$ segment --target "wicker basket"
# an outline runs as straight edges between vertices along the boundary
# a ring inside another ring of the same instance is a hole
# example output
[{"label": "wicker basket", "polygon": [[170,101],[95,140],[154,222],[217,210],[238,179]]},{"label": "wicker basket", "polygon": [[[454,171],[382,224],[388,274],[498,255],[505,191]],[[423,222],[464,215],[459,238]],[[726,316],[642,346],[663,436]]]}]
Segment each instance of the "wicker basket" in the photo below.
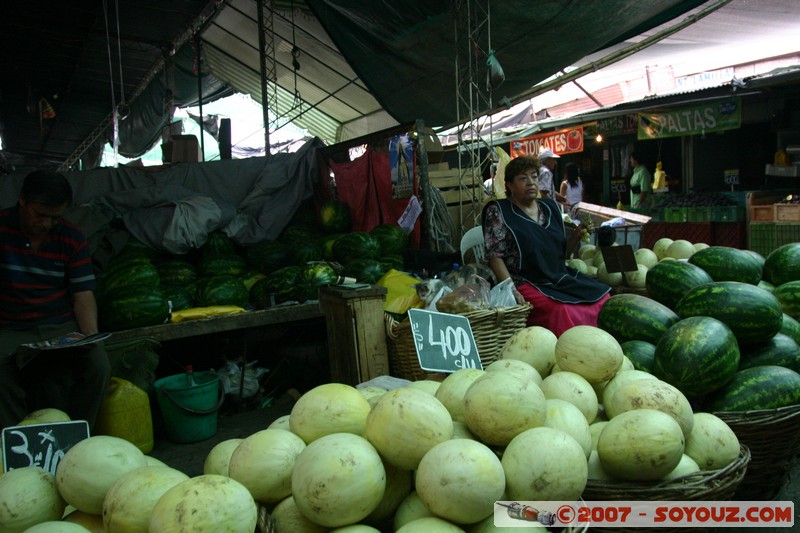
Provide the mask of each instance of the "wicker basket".
[{"label": "wicker basket", "polygon": [[[586,501],[720,501],[731,500],[749,468],[751,457],[749,447],[740,443],[740,453],[736,461],[721,470],[699,472],[671,480],[658,483],[634,482],[602,480],[589,480],[581,498]],[[670,531],[685,531],[685,528],[659,528],[636,528],[637,533],[648,531],[663,533]],[[620,528],[601,528],[591,527],[591,531],[618,531]]]},{"label": "wicker basket", "polygon": [[737,499],[765,500],[774,497],[781,488],[784,481],[784,475],[790,468],[800,452],[800,404],[776,409],[732,412],[715,412],[714,414],[726,422],[738,437],[739,441],[751,449],[752,459],[747,474],[736,492]]},{"label": "wicker basket", "polygon": [[[485,367],[496,360],[500,350],[508,339],[516,332],[526,327],[531,305],[526,303],[509,307],[498,307],[470,312],[464,314],[469,320],[481,362]],[[420,368],[409,321],[397,322],[391,314],[385,314],[385,319],[391,376],[415,381],[426,378],[431,373]]]}]

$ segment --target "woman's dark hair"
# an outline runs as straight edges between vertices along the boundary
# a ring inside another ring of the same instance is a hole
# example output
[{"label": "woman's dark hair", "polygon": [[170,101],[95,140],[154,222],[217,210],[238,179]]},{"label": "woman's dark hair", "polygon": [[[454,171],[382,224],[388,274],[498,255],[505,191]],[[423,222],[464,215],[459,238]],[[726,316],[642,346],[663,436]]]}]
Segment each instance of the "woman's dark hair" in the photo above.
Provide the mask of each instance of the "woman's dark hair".
[{"label": "woman's dark hair", "polygon": [[579,180],[579,171],[578,166],[574,163],[568,163],[565,167],[565,177],[567,181],[571,187],[577,187]]},{"label": "woman's dark hair", "polygon": [[65,204],[69,205],[72,201],[72,189],[68,181],[62,174],[47,170],[38,170],[32,172],[26,176],[20,194],[21,198],[27,203],[33,202],[42,204],[48,206],[60,206]]},{"label": "woman's dark hair", "polygon": [[506,166],[504,172],[504,181],[508,183],[512,182],[515,177],[524,173],[532,169],[539,170],[540,166],[539,162],[535,157],[525,156],[521,156],[511,160]]},{"label": "woman's dark hair", "polygon": [[636,161],[637,163],[641,163],[641,162],[637,153],[635,152],[631,152],[629,155],[629,157]]}]

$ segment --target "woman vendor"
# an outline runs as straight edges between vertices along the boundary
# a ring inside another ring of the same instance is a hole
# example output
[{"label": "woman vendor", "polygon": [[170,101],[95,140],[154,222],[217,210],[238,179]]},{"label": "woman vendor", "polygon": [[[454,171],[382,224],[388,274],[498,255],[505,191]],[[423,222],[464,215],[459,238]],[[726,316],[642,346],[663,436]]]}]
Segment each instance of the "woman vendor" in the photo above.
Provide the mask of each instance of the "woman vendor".
[{"label": "woman vendor", "polygon": [[483,211],[483,225],[485,245],[485,256],[498,282],[512,276],[516,286],[515,297],[518,303],[529,302],[534,306],[527,324],[545,327],[557,335],[576,325],[597,326],[597,316],[603,304],[609,297],[609,287],[567,266],[565,260],[579,244],[581,229],[571,232],[567,239],[561,212],[554,199],[539,198],[538,180],[539,162],[534,158],[523,156],[511,160],[505,168],[505,183],[508,198],[488,202]]}]

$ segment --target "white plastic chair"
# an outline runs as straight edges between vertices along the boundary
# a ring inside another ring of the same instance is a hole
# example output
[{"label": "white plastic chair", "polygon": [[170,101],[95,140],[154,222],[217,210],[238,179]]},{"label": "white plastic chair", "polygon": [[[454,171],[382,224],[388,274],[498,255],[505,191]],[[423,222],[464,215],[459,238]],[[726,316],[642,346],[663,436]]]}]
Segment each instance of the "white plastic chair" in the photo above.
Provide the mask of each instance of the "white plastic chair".
[{"label": "white plastic chair", "polygon": [[466,257],[468,251],[472,250],[475,263],[485,263],[484,254],[484,236],[482,226],[477,226],[467,231],[462,237],[460,245],[460,249],[462,258],[462,264],[467,264]]}]

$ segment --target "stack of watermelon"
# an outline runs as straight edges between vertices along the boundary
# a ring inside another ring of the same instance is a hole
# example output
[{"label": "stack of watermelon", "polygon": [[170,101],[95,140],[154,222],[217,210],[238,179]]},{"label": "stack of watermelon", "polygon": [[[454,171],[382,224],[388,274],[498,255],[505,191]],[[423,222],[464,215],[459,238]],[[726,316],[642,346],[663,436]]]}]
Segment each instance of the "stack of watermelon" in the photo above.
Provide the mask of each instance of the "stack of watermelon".
[{"label": "stack of watermelon", "polygon": [[195,307],[226,305],[265,307],[287,302],[314,300],[320,286],[336,283],[341,276],[355,277],[359,282],[374,283],[389,269],[403,270],[402,252],[408,245],[408,236],[398,225],[379,224],[369,232],[352,231],[349,206],[336,200],[324,203],[318,213],[306,206],[300,209],[277,239],[263,241],[245,248],[238,246],[222,231],[210,232],[203,246],[189,254],[165,256],[132,237],[121,252],[98,277],[98,304],[103,328],[110,331],[159,324],[168,320],[169,312]]},{"label": "stack of watermelon", "polygon": [[800,243],[791,243],[775,250],[765,258],[751,251],[719,246],[702,248],[683,261],[660,261],[648,270],[646,280],[647,296],[629,293],[613,295],[604,305],[598,317],[598,325],[616,338],[636,369],[647,371],[676,387],[687,396],[710,411],[745,411],[783,407],[800,403]]}]

